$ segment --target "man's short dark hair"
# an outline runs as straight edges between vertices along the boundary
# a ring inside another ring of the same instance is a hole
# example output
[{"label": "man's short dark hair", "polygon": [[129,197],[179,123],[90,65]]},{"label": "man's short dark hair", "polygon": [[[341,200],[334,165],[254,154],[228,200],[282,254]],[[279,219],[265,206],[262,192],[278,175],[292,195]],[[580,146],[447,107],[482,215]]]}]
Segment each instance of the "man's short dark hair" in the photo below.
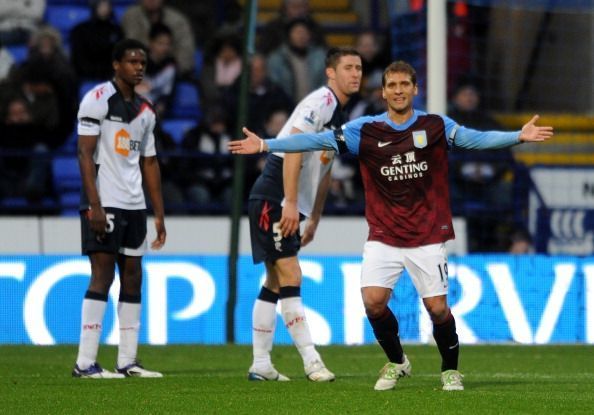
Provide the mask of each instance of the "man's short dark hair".
[{"label": "man's short dark hair", "polygon": [[114,47],[112,53],[112,61],[121,61],[127,50],[138,50],[138,49],[142,50],[146,53],[148,53],[147,47],[143,43],[138,40],[134,39],[125,39],[118,42]]},{"label": "man's short dark hair", "polygon": [[331,47],[327,52],[325,62],[325,68],[336,68],[341,57],[346,56],[357,56],[361,57],[360,53],[356,49],[352,48],[338,47]]},{"label": "man's short dark hair", "polygon": [[400,60],[391,63],[384,71],[382,78],[382,87],[385,87],[386,77],[388,74],[395,73],[404,73],[409,75],[413,84],[413,85],[417,85],[417,78],[415,69],[408,63],[404,61]]}]

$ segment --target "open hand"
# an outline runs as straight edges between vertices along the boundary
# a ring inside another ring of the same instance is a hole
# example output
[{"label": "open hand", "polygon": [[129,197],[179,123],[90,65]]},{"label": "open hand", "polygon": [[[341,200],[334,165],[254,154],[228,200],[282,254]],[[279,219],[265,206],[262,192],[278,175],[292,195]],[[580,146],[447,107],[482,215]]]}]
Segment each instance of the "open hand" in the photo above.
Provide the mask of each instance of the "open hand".
[{"label": "open hand", "polygon": [[553,136],[553,127],[549,126],[536,126],[535,123],[539,119],[539,115],[534,115],[532,119],[522,127],[519,139],[522,142],[538,142],[545,141]]},{"label": "open hand", "polygon": [[246,139],[240,140],[230,141],[228,144],[228,150],[233,154],[255,154],[260,153],[268,149],[264,141],[258,136],[254,133],[249,130],[244,126],[242,130],[245,135],[246,135]]}]

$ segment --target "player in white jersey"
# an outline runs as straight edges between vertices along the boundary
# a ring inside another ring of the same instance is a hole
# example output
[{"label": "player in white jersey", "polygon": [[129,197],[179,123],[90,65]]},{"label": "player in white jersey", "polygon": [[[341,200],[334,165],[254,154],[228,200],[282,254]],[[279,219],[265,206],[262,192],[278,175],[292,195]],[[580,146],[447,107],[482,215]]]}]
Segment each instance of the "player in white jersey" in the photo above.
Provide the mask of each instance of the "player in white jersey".
[{"label": "player in white jersey", "polygon": [[[82,181],[81,206],[82,252],[89,256],[91,264],[91,279],[82,304],[81,331],[78,355],[72,376],[83,378],[163,377],[161,373],[144,369],[136,359],[140,321],[142,271],[141,260],[146,250],[146,206],[143,189],[143,183],[149,195],[154,215],[157,236],[150,246],[159,250],[165,243],[166,235],[159,166],[157,161],[153,131],[155,124],[155,114],[150,102],[135,93],[134,89],[142,80],[146,65],[146,48],[141,42],[127,38],[116,45],[113,52],[114,79],[99,85],[84,96],[78,112],[78,155]],[[120,290],[117,310],[120,330],[118,354],[115,373],[103,369],[96,361],[109,289],[114,279],[116,263],[119,271]]]},{"label": "player in white jersey", "polygon": [[[270,354],[273,344],[276,321],[276,304],[280,302],[281,314],[285,324],[303,360],[305,373],[308,379],[314,381],[334,381],[335,375],[326,368],[319,354],[315,349],[305,315],[300,292],[302,275],[297,256],[300,246],[304,246],[312,240],[321,216],[331,177],[330,173],[334,155],[333,151],[321,151],[313,153],[272,154],[268,157],[264,171],[254,184],[249,197],[249,211],[252,251],[254,263],[265,262],[266,270],[266,279],[253,308],[252,321],[253,362],[248,373],[248,380],[290,380],[274,368]],[[351,95],[359,91],[362,73],[361,56],[353,49],[332,48],[328,51],[326,62],[327,85],[312,92],[300,102],[279,134],[278,139],[293,134],[305,132],[313,133],[338,128],[346,121],[343,114],[343,107]],[[300,219],[307,217],[302,237],[299,232]]]}]

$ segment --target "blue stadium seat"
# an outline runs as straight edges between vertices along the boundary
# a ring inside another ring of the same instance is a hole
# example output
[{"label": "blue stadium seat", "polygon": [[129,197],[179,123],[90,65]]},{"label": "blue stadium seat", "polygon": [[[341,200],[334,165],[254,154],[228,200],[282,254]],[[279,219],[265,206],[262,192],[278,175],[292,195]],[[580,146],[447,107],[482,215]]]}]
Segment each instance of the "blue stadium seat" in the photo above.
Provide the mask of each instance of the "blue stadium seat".
[{"label": "blue stadium seat", "polygon": [[103,81],[95,80],[82,80],[84,81],[80,82],[79,89],[79,102],[83,98],[85,94],[93,88],[93,87],[102,82]]},{"label": "blue stadium seat", "polygon": [[128,4],[124,4],[116,5],[118,4],[113,4],[112,6],[114,15],[117,22],[121,23],[123,15],[125,13],[129,6]]},{"label": "blue stadium seat", "polygon": [[91,12],[88,6],[70,5],[62,4],[64,5],[49,5],[46,10],[45,17],[46,22],[60,31],[62,35],[64,43],[69,43],[69,34],[71,29],[79,23],[89,19],[91,16]]},{"label": "blue stadium seat", "polygon": [[12,56],[16,64],[20,64],[22,62],[27,58],[28,54],[28,47],[25,45],[7,45],[5,46]]},{"label": "blue stadium seat", "polygon": [[192,119],[164,119],[161,124],[164,131],[170,134],[173,139],[178,146],[181,144],[184,135],[189,129],[193,128],[196,124],[196,120]]},{"label": "blue stadium seat", "polygon": [[54,187],[57,194],[60,195],[68,193],[79,192],[81,187],[81,183],[80,174],[77,157],[73,156],[60,156],[54,158],[52,161],[52,168]]},{"label": "blue stadium seat", "polygon": [[196,49],[194,53],[195,72],[197,79],[200,76],[203,64],[204,56],[204,52],[200,49]]},{"label": "blue stadium seat", "polygon": [[201,113],[199,95],[196,86],[190,82],[182,81],[177,84],[175,90],[172,103],[170,109],[169,118],[187,118],[198,119]]}]

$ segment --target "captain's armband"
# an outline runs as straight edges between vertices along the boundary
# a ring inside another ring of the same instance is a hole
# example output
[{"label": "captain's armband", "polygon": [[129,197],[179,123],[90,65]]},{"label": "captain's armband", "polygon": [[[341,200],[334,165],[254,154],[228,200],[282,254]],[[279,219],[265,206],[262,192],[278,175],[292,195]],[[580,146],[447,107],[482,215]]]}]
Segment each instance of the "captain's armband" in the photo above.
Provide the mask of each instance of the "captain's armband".
[{"label": "captain's armband", "polygon": [[334,130],[333,129],[333,133],[337,144],[338,150],[340,154],[344,154],[348,152],[348,150],[345,137],[342,128],[338,128]]}]

